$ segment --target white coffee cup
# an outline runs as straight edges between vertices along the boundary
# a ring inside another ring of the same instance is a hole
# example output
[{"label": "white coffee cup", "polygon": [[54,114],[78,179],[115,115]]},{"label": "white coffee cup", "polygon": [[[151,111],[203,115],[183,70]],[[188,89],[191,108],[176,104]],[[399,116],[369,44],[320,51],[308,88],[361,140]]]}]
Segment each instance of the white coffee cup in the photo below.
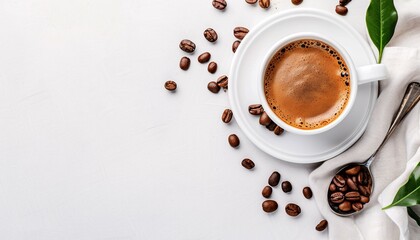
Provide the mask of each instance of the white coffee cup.
[{"label": "white coffee cup", "polygon": [[[330,130],[342,121],[349,113],[355,101],[357,94],[358,85],[380,80],[384,80],[389,76],[385,65],[381,64],[376,64],[361,66],[355,66],[350,56],[347,52],[341,45],[330,39],[317,33],[303,32],[288,36],[282,39],[275,44],[266,55],[263,61],[260,71],[260,77],[258,80],[258,90],[261,103],[265,111],[272,120],[279,126],[289,132],[302,135],[312,135],[321,133]],[[336,50],[342,57],[348,66],[350,73],[350,87],[351,89],[348,101],[344,109],[338,117],[328,124],[322,127],[314,129],[301,129],[290,125],[278,117],[272,110],[267,101],[264,89],[264,77],[267,66],[274,55],[283,47],[290,43],[302,39],[310,39],[319,40],[326,43]]]}]

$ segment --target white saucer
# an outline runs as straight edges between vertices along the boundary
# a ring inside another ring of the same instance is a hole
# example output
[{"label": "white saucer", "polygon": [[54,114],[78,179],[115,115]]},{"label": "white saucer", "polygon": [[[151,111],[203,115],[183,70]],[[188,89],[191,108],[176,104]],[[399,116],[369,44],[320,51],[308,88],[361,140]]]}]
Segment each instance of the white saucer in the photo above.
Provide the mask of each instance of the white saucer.
[{"label": "white saucer", "polygon": [[322,34],[331,38],[347,49],[356,66],[360,66],[377,63],[373,54],[368,44],[357,31],[339,17],[323,11],[308,9],[299,9],[284,12],[270,17],[262,22],[250,31],[237,50],[234,57],[230,71],[229,84],[229,98],[231,107],[238,125],[252,142],[265,152],[279,159],[296,163],[312,163],[327,160],[343,152],[358,140],[365,130],[378,95],[378,82],[359,86],[355,104],[345,120],[334,128],[324,133],[312,136],[303,136],[285,132],[282,136],[277,136],[258,123],[258,117],[248,113],[248,106],[260,102],[255,82],[259,77],[259,68],[264,56],[275,43],[280,39],[291,34],[301,32],[313,32]]}]

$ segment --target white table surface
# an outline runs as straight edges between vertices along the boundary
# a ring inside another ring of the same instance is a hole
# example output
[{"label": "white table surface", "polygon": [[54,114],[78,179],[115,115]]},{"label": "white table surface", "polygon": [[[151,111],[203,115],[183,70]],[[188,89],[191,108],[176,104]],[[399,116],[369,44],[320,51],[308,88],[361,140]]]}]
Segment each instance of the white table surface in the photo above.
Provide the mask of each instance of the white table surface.
[{"label": "white table surface", "polygon": [[[229,106],[226,93],[212,94],[206,88],[208,82],[228,72],[232,57],[231,44],[235,40],[231,30],[238,25],[251,28],[267,16],[294,7],[289,0],[276,0],[269,11],[246,4],[244,0],[229,0],[226,12],[220,12],[211,7],[211,0],[123,0],[21,0],[7,1],[0,1],[0,239],[70,239],[74,240],[107,239],[266,239],[328,239],[328,232],[316,232],[314,227],[322,219],[313,200],[304,199],[300,190],[308,184],[308,174],[317,165],[295,165],[275,159],[257,149],[244,135],[234,121],[227,126],[220,121],[222,111]],[[273,198],[279,202],[279,211],[269,215],[262,211],[261,204],[264,200],[260,193],[274,169],[282,173],[282,179],[291,181],[294,188],[291,194],[284,194],[279,187],[274,189]],[[185,38],[193,40],[198,46],[189,71],[183,73],[178,66],[179,58],[185,54],[178,47],[179,41]],[[355,28],[364,33],[364,16],[368,1],[352,1],[349,5],[349,14],[344,18],[352,23]],[[220,67],[216,75],[211,75],[195,60],[199,53],[209,50]],[[299,7],[312,7],[333,12],[338,0],[305,0]],[[285,215],[284,206],[289,202],[299,203],[303,212],[297,219]],[[201,35],[208,26],[218,31],[219,39],[215,45],[208,42]],[[227,135],[235,133],[241,138],[241,147],[235,151],[227,143]],[[168,93],[162,86],[167,79],[173,79],[179,84],[176,94]],[[239,163],[246,157],[253,159],[257,166],[254,171],[245,170]]]}]

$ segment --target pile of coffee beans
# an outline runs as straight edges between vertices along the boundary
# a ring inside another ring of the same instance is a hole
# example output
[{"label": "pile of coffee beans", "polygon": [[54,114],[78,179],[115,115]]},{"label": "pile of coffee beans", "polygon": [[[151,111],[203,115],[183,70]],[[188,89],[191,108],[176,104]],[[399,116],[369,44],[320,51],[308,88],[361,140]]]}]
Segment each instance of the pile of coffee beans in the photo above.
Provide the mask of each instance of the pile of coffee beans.
[{"label": "pile of coffee beans", "polygon": [[329,206],[336,212],[340,214],[348,214],[362,210],[364,205],[370,201],[370,196],[372,188],[372,180],[370,175],[365,167],[360,165],[350,165],[335,175],[330,184],[328,192]]},{"label": "pile of coffee beans", "polygon": [[264,126],[270,131],[274,132],[275,135],[279,135],[283,134],[284,130],[284,129],[279,126],[272,121],[268,115],[264,110],[261,104],[253,104],[248,106],[248,112],[252,115],[259,116],[259,123]]}]

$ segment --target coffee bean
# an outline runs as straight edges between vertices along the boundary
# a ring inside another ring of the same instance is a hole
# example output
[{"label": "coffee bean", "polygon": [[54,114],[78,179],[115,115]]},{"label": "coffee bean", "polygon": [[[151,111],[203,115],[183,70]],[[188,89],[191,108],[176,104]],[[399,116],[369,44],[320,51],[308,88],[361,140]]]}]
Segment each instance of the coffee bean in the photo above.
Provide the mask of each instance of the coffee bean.
[{"label": "coffee bean", "polygon": [[347,185],[343,186],[345,187],[340,187],[339,186],[338,191],[342,192],[346,192],[348,189]]},{"label": "coffee bean", "polygon": [[214,8],[215,8],[219,10],[224,10],[226,8],[227,4],[228,3],[224,0],[213,0],[212,4]]},{"label": "coffee bean", "polygon": [[286,213],[290,216],[297,216],[301,213],[301,209],[298,205],[293,203],[290,203],[286,205],[285,209]]},{"label": "coffee bean", "polygon": [[190,65],[190,60],[189,58],[184,56],[185,57],[182,57],[180,61],[179,66],[182,70],[186,70],[185,71],[189,69]]},{"label": "coffee bean", "polygon": [[292,186],[290,182],[288,181],[283,181],[281,186],[283,191],[283,192],[287,193],[292,191]]},{"label": "coffee bean", "polygon": [[191,41],[187,39],[185,39],[181,41],[179,45],[180,49],[188,53],[193,53],[195,51],[196,45]]},{"label": "coffee bean", "polygon": [[274,171],[271,175],[268,180],[268,183],[269,185],[274,187],[278,185],[281,177],[280,173],[276,171]]},{"label": "coffee bean", "polygon": [[338,208],[342,211],[345,212],[347,212],[351,210],[351,203],[347,201],[345,201],[341,203]]},{"label": "coffee bean", "polygon": [[177,86],[176,82],[169,80],[170,81],[166,81],[164,85],[165,87],[168,91],[175,91],[177,87]]},{"label": "coffee bean", "polygon": [[240,142],[239,138],[236,136],[238,135],[233,134],[229,135],[228,140],[228,141],[231,147],[235,148],[239,146]]},{"label": "coffee bean", "polygon": [[361,168],[361,166],[357,165],[359,166],[355,166],[346,170],[345,171],[346,174],[351,175],[357,175],[359,172]]},{"label": "coffee bean", "polygon": [[359,172],[357,176],[357,180],[359,183],[359,184],[363,185],[367,185],[369,181],[368,180],[369,177],[367,173],[365,173],[367,172],[363,170]]},{"label": "coffee bean", "polygon": [[229,109],[225,109],[222,115],[222,121],[225,123],[229,123],[231,121],[233,116],[233,112]]},{"label": "coffee bean", "polygon": [[249,170],[254,168],[255,167],[255,163],[250,159],[246,158],[247,159],[243,159],[241,163],[244,168],[249,169]]},{"label": "coffee bean", "polygon": [[249,105],[248,110],[250,114],[255,115],[260,115],[264,112],[263,108],[261,104],[251,104],[253,105]]},{"label": "coffee bean", "polygon": [[277,202],[273,200],[267,200],[262,203],[263,212],[264,211],[268,213],[269,213],[273,212],[277,210],[278,206]]},{"label": "coffee bean", "polygon": [[294,5],[298,5],[302,3],[304,1],[302,0],[291,0],[291,1]]},{"label": "coffee bean", "polygon": [[346,182],[344,178],[340,175],[336,175],[333,180],[333,183],[338,187],[344,187],[344,186]]},{"label": "coffee bean", "polygon": [[270,0],[259,0],[259,6],[262,8],[266,9],[270,7]]},{"label": "coffee bean", "polygon": [[340,203],[344,201],[345,197],[343,193],[339,192],[335,192],[331,194],[330,197],[330,202],[335,203]]},{"label": "coffee bean", "polygon": [[259,0],[244,0],[249,4],[254,4]]},{"label": "coffee bean", "polygon": [[202,54],[198,56],[198,62],[203,63],[205,63],[209,61],[211,57],[211,54],[209,52],[206,52],[202,53]]},{"label": "coffee bean", "polygon": [[210,62],[208,66],[208,72],[214,74],[217,70],[218,66],[216,62]]},{"label": "coffee bean", "polygon": [[234,31],[234,36],[239,39],[241,40],[246,36],[249,31],[247,28],[243,27],[235,27],[233,33]]},{"label": "coffee bean", "polygon": [[217,32],[213,29],[212,28],[208,28],[203,32],[204,36],[209,42],[213,42],[217,41],[218,37],[218,36]]},{"label": "coffee bean", "polygon": [[272,192],[272,188],[269,186],[265,186],[262,191],[262,193],[263,197],[268,198],[271,196]]},{"label": "coffee bean", "polygon": [[345,16],[343,15],[345,15],[349,12],[348,11],[347,7],[339,5],[337,5],[335,10],[337,14]]},{"label": "coffee bean", "polygon": [[238,40],[236,40],[232,45],[232,51],[235,53],[241,42]]},{"label": "coffee bean", "polygon": [[368,203],[370,201],[369,197],[368,197],[361,195],[360,198],[360,202],[364,203]]},{"label": "coffee bean", "polygon": [[362,210],[363,208],[363,204],[359,202],[355,203],[352,204],[352,209],[357,212],[358,211]]},{"label": "coffee bean", "polygon": [[210,82],[209,82],[207,87],[210,92],[214,93],[218,93],[220,91],[220,87],[218,86],[216,82],[212,81]]},{"label": "coffee bean", "polygon": [[274,129],[274,134],[279,135],[281,135],[284,131],[284,129],[279,126],[276,126]]},{"label": "coffee bean", "polygon": [[342,6],[346,6],[347,4],[351,2],[351,0],[339,0],[339,4]]},{"label": "coffee bean", "polygon": [[371,193],[371,191],[369,187],[361,185],[358,186],[360,187],[358,187],[361,194],[367,197],[369,197]]},{"label": "coffee bean", "polygon": [[259,123],[264,126],[268,126],[272,121],[269,117],[267,113],[265,112],[263,112],[260,116]]},{"label": "coffee bean", "polygon": [[311,188],[309,187],[304,187],[303,189],[303,193],[304,197],[308,199],[312,198],[313,194]]},{"label": "coffee bean", "polygon": [[270,123],[270,124],[265,127],[270,131],[274,131],[274,130],[277,125],[273,122]]},{"label": "coffee bean", "polygon": [[328,225],[328,221],[326,220],[322,220],[316,227],[315,229],[318,231],[322,231],[326,229]]},{"label": "coffee bean", "polygon": [[351,191],[353,192],[347,192],[345,195],[345,199],[348,201],[358,201],[360,200],[360,196],[359,192],[355,191]]},{"label": "coffee bean", "polygon": [[226,89],[228,88],[228,77],[225,75],[223,75],[219,77],[217,81],[217,84],[218,86],[223,88]]},{"label": "coffee bean", "polygon": [[351,189],[357,191],[358,189],[358,188],[355,182],[350,178],[349,177],[346,181],[347,186]]},{"label": "coffee bean", "polygon": [[329,187],[329,191],[334,192],[335,192],[337,188],[335,184],[331,183]]}]

